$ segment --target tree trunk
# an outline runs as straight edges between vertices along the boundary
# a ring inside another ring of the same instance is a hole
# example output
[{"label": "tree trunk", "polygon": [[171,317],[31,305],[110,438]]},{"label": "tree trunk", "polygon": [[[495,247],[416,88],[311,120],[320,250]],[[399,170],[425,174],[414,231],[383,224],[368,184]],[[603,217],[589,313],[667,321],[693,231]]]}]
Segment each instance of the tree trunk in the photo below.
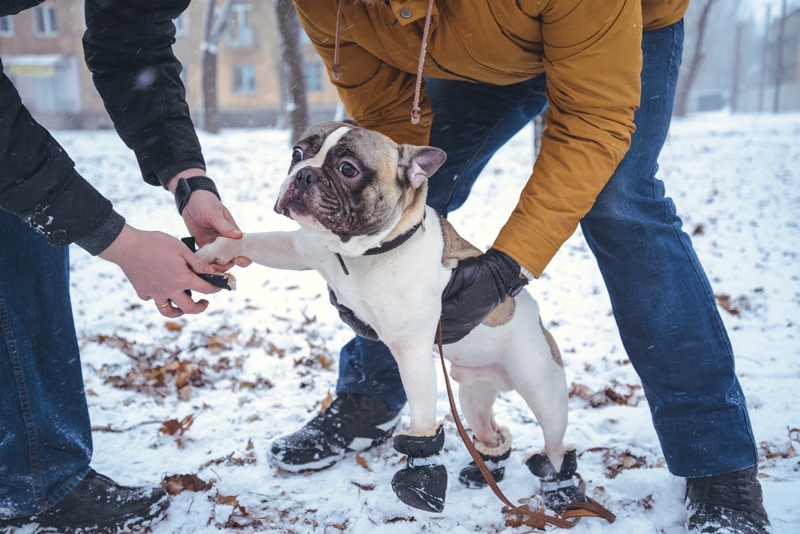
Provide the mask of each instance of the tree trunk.
[{"label": "tree trunk", "polygon": [[773,107],[773,112],[777,114],[780,110],[780,88],[783,76],[783,53],[785,34],[786,10],[786,0],[782,0],[782,8],[781,17],[778,30],[779,30],[777,41],[775,76],[774,79],[775,89]]},{"label": "tree trunk", "polygon": [[733,69],[732,68],[733,76],[730,101],[731,111],[736,112],[738,108],[740,77],[741,51],[741,46],[742,36],[744,32],[745,23],[738,23],[736,27],[734,50]]},{"label": "tree trunk", "polygon": [[533,159],[536,160],[539,154],[541,146],[543,134],[546,127],[544,117],[546,112],[542,112],[533,119]]},{"label": "tree trunk", "polygon": [[686,115],[688,111],[690,91],[699,73],[701,64],[705,56],[703,52],[703,42],[707,24],[709,12],[716,0],[707,0],[703,6],[698,23],[698,27],[697,39],[695,49],[684,78],[683,78],[677,93],[674,111],[675,116],[682,117]]},{"label": "tree trunk", "polygon": [[300,40],[299,21],[292,0],[276,0],[276,7],[277,17],[282,43],[282,53],[284,70],[288,84],[288,94],[286,109],[289,113],[292,130],[292,143],[296,141],[308,127],[308,109],[306,97],[306,89],[303,68],[303,61]]},{"label": "tree trunk", "polygon": [[216,0],[207,0],[204,34],[204,41],[201,46],[202,86],[202,110],[200,127],[210,133],[217,133],[219,128],[217,102],[217,55],[218,45],[229,19],[232,0],[225,0],[218,15],[215,17],[216,5]]}]

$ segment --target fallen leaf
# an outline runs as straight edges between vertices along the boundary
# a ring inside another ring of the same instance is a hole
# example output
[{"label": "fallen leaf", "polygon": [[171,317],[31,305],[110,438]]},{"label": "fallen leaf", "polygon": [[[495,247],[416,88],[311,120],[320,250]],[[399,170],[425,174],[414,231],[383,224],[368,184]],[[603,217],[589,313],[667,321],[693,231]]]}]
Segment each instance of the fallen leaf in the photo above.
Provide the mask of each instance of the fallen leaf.
[{"label": "fallen leaf", "polygon": [[172,321],[166,321],[165,324],[166,329],[170,331],[176,332],[180,332],[183,328],[182,325]]},{"label": "fallen leaf", "polygon": [[197,492],[210,490],[214,483],[204,481],[194,474],[179,474],[165,477],[160,483],[167,491],[171,495],[177,495],[185,491]]},{"label": "fallen leaf", "polygon": [[359,454],[357,454],[355,458],[357,463],[362,467],[367,470],[370,471],[370,469],[365,458]]},{"label": "fallen leaf", "polygon": [[180,435],[183,435],[192,425],[194,421],[193,415],[189,414],[180,421],[174,420],[170,420],[163,423],[159,430],[160,433],[167,435],[173,435],[180,431]]},{"label": "fallen leaf", "polygon": [[334,399],[333,398],[330,392],[331,391],[328,391],[327,396],[323,400],[321,404],[320,413],[324,412],[332,403]]}]

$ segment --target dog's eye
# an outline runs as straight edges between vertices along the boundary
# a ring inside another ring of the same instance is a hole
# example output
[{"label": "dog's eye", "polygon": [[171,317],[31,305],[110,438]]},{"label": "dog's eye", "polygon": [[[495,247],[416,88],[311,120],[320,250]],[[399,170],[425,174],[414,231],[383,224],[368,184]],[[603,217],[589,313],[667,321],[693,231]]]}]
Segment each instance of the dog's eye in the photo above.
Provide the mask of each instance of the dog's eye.
[{"label": "dog's eye", "polygon": [[351,163],[346,162],[341,165],[339,169],[346,177],[351,178],[355,176],[359,172]]},{"label": "dog's eye", "polygon": [[298,148],[294,148],[292,155],[292,161],[296,163],[302,160],[303,158],[303,153],[302,149]]}]

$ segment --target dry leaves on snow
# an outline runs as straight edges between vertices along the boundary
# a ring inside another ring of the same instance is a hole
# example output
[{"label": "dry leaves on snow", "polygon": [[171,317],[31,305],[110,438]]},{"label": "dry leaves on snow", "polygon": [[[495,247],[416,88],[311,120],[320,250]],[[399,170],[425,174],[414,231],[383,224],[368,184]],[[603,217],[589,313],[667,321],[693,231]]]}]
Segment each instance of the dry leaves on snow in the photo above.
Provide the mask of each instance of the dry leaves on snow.
[{"label": "dry leaves on snow", "polygon": [[744,311],[751,311],[753,308],[747,297],[743,295],[733,299],[728,294],[715,294],[718,305],[730,314],[736,316],[740,315]]},{"label": "dry leaves on snow", "polygon": [[611,386],[605,388],[597,391],[593,391],[587,386],[573,382],[569,394],[569,398],[577,397],[586,401],[594,408],[616,404],[622,405],[637,406],[642,396],[639,392],[641,386],[637,384],[632,385],[628,384],[624,385],[617,382],[613,381]]},{"label": "dry leaves on snow", "polygon": [[202,492],[210,490],[214,486],[212,481],[206,482],[201,479],[195,474],[177,474],[175,475],[167,476],[161,481],[161,485],[166,489],[169,494],[175,496],[185,491]]}]

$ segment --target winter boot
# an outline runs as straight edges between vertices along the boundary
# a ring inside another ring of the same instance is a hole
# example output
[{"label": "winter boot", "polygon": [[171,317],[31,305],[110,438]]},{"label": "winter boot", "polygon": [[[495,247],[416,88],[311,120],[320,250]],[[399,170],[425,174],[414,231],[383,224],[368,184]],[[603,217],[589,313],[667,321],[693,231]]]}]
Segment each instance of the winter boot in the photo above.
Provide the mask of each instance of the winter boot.
[{"label": "winter boot", "polygon": [[447,475],[446,468],[441,464],[440,453],[444,444],[444,436],[443,425],[440,424],[436,430],[426,435],[415,435],[400,433],[394,434],[393,445],[396,450],[407,457],[407,467],[402,469],[395,474],[392,480],[392,489],[401,501],[410,506],[428,512],[442,512],[444,505],[447,483]]},{"label": "winter boot", "polygon": [[556,472],[554,467],[544,452],[532,454],[525,460],[525,464],[534,475],[540,478],[541,492],[546,506],[556,512],[560,511],[567,505],[576,501],[588,501],[585,495],[579,488],[574,477],[577,467],[577,456],[574,448],[569,448],[564,457],[560,471]]},{"label": "winter boot", "polygon": [[[498,432],[502,442],[497,447],[489,448],[479,442],[474,441],[475,446],[493,477],[496,483],[504,479],[505,465],[505,461],[510,457],[512,438],[510,431],[507,427],[499,427]],[[460,473],[459,479],[462,484],[468,488],[473,489],[479,489],[487,486],[488,484],[474,460],[469,465],[462,469]]]},{"label": "winter boot", "polygon": [[730,532],[738,534],[765,534],[769,525],[768,517],[762,503],[762,490],[757,477],[758,465],[750,468],[725,474],[699,478],[687,478],[686,483],[686,496],[689,518],[687,527],[690,532],[712,533],[721,532]]},{"label": "winter boot", "polygon": [[296,472],[322,470],[329,467],[350,453],[364,451],[388,440],[400,419],[399,414],[391,411],[387,402],[380,398],[351,393],[342,393],[324,410],[296,432],[279,438],[272,443],[268,457],[272,465],[286,471]]},{"label": "winter boot", "polygon": [[31,517],[6,520],[0,520],[0,530],[36,523],[46,532],[56,532],[60,534],[113,533],[143,527],[162,516],[169,505],[169,499],[166,491],[161,486],[145,487],[127,487],[117,484],[112,480],[91,470],[87,476],[69,493],[51,509]]}]

